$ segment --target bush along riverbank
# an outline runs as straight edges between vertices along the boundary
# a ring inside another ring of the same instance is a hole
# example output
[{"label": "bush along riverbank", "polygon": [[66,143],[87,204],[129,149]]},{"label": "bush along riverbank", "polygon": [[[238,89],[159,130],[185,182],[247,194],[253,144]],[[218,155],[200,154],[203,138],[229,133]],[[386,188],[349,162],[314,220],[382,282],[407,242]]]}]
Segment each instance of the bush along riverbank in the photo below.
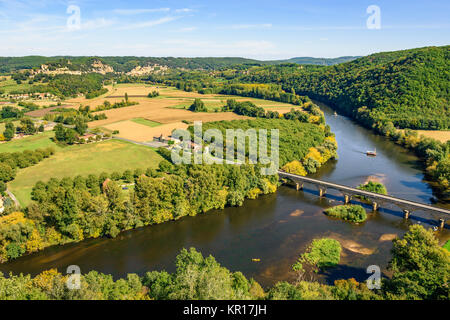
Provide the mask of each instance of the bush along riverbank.
[{"label": "bush along riverbank", "polygon": [[340,262],[341,247],[338,241],[331,239],[315,239],[298,260],[293,268],[302,276],[293,283],[282,281],[268,288],[263,288],[253,279],[249,279],[239,271],[233,272],[224,267],[211,256],[205,257],[193,247],[189,250],[183,249],[176,258],[176,269],[172,274],[165,271],[150,271],[143,274],[128,274],[127,277],[114,280],[112,276],[93,271],[80,275],[80,290],[70,290],[67,285],[70,275],[64,275],[53,269],[45,271],[34,277],[27,275],[13,275],[6,277],[0,273],[0,299],[21,300],[93,300],[150,300],[227,300],[231,299],[252,300],[414,300],[422,299],[433,300],[449,300],[450,290],[447,284],[450,271],[450,255],[448,251],[440,247],[432,231],[426,229],[419,225],[413,225],[402,239],[394,239],[391,260],[389,266],[392,276],[381,280],[379,289],[370,290],[366,283],[360,283],[353,279],[339,279],[330,286],[314,280],[305,281],[304,270],[309,269],[312,276],[323,269],[336,266]]},{"label": "bush along riverbank", "polygon": [[[228,165],[174,165],[167,160],[159,162],[159,170],[150,169],[145,172],[137,172],[134,176],[134,190],[124,192],[111,174],[91,175],[86,177],[64,178],[60,180],[53,178],[46,182],[37,182],[32,191],[32,203],[22,212],[15,212],[0,219],[0,263],[14,259],[26,254],[35,252],[49,246],[81,241],[87,238],[94,238],[104,236],[114,237],[123,231],[179,219],[185,216],[193,216],[214,209],[222,209],[226,206],[241,206],[245,199],[254,199],[263,194],[275,193],[279,182],[277,174],[269,176],[261,174],[262,166],[258,164]],[[279,151],[280,166],[296,161],[306,166],[303,172],[314,172],[329,159],[336,157],[337,145],[329,126],[323,123],[323,114],[319,114],[319,109],[312,108],[317,115],[292,111],[288,119],[257,117],[250,120],[243,120],[210,122],[203,125],[203,130],[215,128],[224,132],[228,129],[279,129]],[[170,151],[165,149],[158,150],[165,158],[170,159]]]},{"label": "bush along riverbank", "polygon": [[193,216],[214,209],[222,209],[226,206],[241,206],[246,198],[255,198],[259,195],[276,192],[278,182],[278,175],[269,176],[261,175],[259,165],[174,165],[164,159],[159,166],[159,170],[149,170],[136,176],[134,192],[124,192],[116,181],[110,180],[108,174],[80,176],[74,178],[50,179],[47,183],[37,182],[32,191],[33,203],[26,208],[24,212],[15,212],[0,218],[0,262],[5,262],[27,253],[35,252],[49,246],[103,236],[115,237],[122,231],[178,219],[184,216]]},{"label": "bush along riverbank", "polygon": [[326,215],[335,218],[355,223],[359,223],[363,222],[367,219],[367,215],[365,210],[362,206],[358,205],[341,205],[333,207],[324,210]]}]

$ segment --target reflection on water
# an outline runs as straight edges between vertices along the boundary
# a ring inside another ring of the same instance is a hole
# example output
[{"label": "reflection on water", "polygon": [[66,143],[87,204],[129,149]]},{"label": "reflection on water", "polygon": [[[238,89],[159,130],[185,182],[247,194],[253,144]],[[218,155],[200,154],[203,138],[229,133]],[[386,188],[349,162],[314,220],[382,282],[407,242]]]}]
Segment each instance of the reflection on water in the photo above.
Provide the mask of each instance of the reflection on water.
[{"label": "reflection on water", "polygon": [[[56,268],[64,272],[68,265],[78,264],[83,272],[94,270],[120,277],[130,273],[142,274],[149,270],[161,270],[174,271],[174,258],[182,248],[195,247],[205,255],[211,254],[226,267],[234,271],[241,270],[247,277],[253,277],[265,286],[280,280],[292,280],[294,276],[290,271],[290,267],[312,239],[326,236],[339,240],[344,247],[340,266],[329,271],[323,278],[329,282],[335,279],[353,277],[360,280],[367,278],[365,271],[368,265],[377,264],[384,270],[390,258],[391,241],[384,240],[395,234],[402,235],[411,223],[434,224],[438,217],[415,211],[410,221],[403,221],[401,210],[393,205],[383,205],[379,212],[372,212],[368,204],[369,219],[363,224],[355,225],[328,218],[322,213],[324,208],[342,203],[342,195],[330,189],[326,198],[318,198],[316,187],[308,186],[301,192],[283,185],[276,194],[263,196],[256,200],[247,200],[243,207],[214,210],[209,213],[123,233],[114,239],[90,239],[81,243],[51,248],[0,266],[2,272],[27,273],[36,274],[45,269]],[[424,181],[417,157],[380,136],[375,135],[342,116],[334,117],[328,107],[322,106],[327,118],[327,122],[335,133],[339,147],[339,160],[327,163],[314,177],[355,187],[371,178],[384,183],[390,194],[410,200],[429,203],[434,199],[431,189]],[[442,242],[450,237],[448,229],[438,233]],[[366,157],[365,151],[377,148],[377,157]],[[252,258],[258,258],[261,262],[253,262]]]}]

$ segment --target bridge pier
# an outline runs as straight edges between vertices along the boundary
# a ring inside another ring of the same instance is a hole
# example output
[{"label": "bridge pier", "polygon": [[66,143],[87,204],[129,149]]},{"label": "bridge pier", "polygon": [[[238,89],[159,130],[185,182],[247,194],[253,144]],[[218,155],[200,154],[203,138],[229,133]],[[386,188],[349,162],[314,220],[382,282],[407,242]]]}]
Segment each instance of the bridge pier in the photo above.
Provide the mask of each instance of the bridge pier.
[{"label": "bridge pier", "polygon": [[378,209],[378,203],[374,201],[372,203],[372,209],[373,211],[377,211]]},{"label": "bridge pier", "polygon": [[319,197],[323,197],[326,193],[326,188],[323,188],[319,187]]},{"label": "bridge pier", "polygon": [[404,216],[403,216],[405,220],[409,219],[410,213],[410,211],[408,210],[403,210]]},{"label": "bridge pier", "polygon": [[302,190],[303,190],[303,183],[296,183],[296,189],[297,191]]},{"label": "bridge pier", "polygon": [[[328,188],[339,191],[344,196],[344,200],[347,205],[351,200],[352,196],[361,196],[370,199],[374,210],[378,210],[378,204],[387,202],[395,204],[399,207],[409,208],[409,210],[404,210],[404,218],[408,219],[410,215],[410,210],[423,210],[430,212],[448,215],[450,215],[450,210],[445,209],[426,204],[416,202],[388,195],[384,195],[358,189],[343,185],[302,176],[285,172],[281,170],[278,172],[279,178],[285,181],[285,179],[290,181],[290,183],[295,183],[297,190],[303,189],[303,183],[306,183],[314,185],[319,189],[319,196],[323,198]],[[445,228],[445,220],[443,226]],[[438,222],[442,225],[441,221]]]},{"label": "bridge pier", "polygon": [[444,228],[445,224],[445,220],[441,218],[440,220],[439,218],[439,228],[442,229]]},{"label": "bridge pier", "polygon": [[352,195],[344,195],[344,203],[347,204],[349,203],[352,197],[350,196]]}]

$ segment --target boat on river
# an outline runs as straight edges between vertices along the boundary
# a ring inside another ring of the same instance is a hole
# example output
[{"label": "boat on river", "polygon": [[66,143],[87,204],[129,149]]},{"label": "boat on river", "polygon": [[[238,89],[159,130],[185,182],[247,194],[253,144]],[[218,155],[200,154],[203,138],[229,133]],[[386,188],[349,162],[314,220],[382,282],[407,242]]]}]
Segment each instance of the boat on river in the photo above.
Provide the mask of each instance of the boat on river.
[{"label": "boat on river", "polygon": [[372,150],[374,151],[366,151],[366,155],[369,156],[376,156],[377,154],[376,149]]}]

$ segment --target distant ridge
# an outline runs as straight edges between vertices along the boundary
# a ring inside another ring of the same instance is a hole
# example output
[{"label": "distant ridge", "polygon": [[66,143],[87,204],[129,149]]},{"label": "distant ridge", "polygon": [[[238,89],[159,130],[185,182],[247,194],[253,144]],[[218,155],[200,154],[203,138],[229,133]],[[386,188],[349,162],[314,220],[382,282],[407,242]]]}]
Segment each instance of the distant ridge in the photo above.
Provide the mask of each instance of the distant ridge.
[{"label": "distant ridge", "polygon": [[70,60],[72,65],[71,68],[75,70],[78,66],[83,69],[90,65],[92,60],[98,60],[105,64],[110,65],[116,72],[128,72],[137,66],[157,65],[166,66],[170,68],[203,69],[210,70],[241,64],[268,65],[274,65],[286,63],[320,65],[329,66],[357,59],[359,57],[353,56],[349,56],[334,58],[297,57],[283,60],[270,60],[266,61],[236,57],[197,57],[193,58],[171,57],[161,57],[109,56],[54,56],[50,57],[40,56],[25,56],[23,57],[0,57],[0,72],[9,72],[22,69],[27,69],[38,68],[43,64],[58,64],[63,60]]},{"label": "distant ridge", "polygon": [[325,58],[303,57],[296,57],[284,60],[277,60],[272,62],[276,64],[279,63],[293,63],[300,64],[321,65],[328,66],[355,60],[356,59],[360,58],[362,56],[341,56],[343,57],[331,58]]}]

